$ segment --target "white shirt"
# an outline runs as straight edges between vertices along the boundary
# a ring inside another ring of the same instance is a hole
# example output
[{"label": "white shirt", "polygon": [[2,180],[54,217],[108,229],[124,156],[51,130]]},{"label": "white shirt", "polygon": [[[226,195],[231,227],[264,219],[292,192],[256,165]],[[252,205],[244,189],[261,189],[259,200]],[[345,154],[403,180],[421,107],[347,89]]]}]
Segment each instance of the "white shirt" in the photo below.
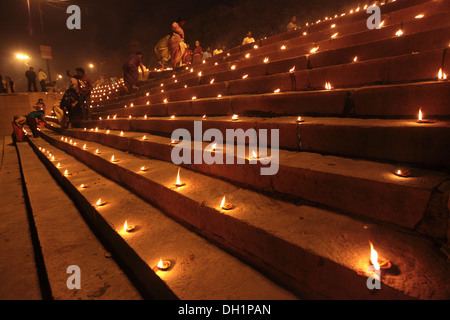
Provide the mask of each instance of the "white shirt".
[{"label": "white shirt", "polygon": [[38,74],[38,80],[39,82],[43,80],[47,79],[47,75],[42,71],[39,71]]},{"label": "white shirt", "polygon": [[244,38],[242,45],[246,45],[245,44],[256,42],[255,41],[253,37],[248,37]]}]

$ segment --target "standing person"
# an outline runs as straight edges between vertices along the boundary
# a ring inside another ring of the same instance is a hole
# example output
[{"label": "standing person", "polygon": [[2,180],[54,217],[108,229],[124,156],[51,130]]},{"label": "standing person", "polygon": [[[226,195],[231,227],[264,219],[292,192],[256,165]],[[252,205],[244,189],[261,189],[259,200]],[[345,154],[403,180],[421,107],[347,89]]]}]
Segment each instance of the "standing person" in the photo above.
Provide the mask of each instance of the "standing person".
[{"label": "standing person", "polygon": [[246,44],[255,42],[255,40],[252,36],[252,34],[250,30],[247,34],[247,37],[243,39],[242,45],[245,45]]},{"label": "standing person", "polygon": [[79,96],[78,102],[83,112],[85,121],[89,119],[89,112],[90,94],[93,87],[91,80],[87,77],[83,68],[76,68],[77,75],[70,75],[70,71],[67,71],[67,75],[76,81],[77,85],[77,92]]},{"label": "standing person", "polygon": [[171,57],[171,61],[173,68],[174,68],[182,64],[182,60],[185,53],[186,45],[184,42],[184,32],[182,28],[186,22],[181,16],[177,21],[172,23],[171,30],[171,36],[169,40],[169,49]]},{"label": "standing person", "polygon": [[38,92],[36,84],[36,74],[34,71],[33,67],[29,67],[31,68],[25,73],[25,75],[28,80],[28,92],[33,92],[31,91]]},{"label": "standing person", "polygon": [[47,75],[45,74],[41,68],[40,68],[38,72],[38,80],[40,84],[42,93],[43,92],[47,92],[46,86],[45,83],[46,78],[47,80]]},{"label": "standing person", "polygon": [[287,26],[286,28],[288,32],[289,31],[295,30],[299,27],[296,24],[296,16],[292,16],[290,19],[290,21]]},{"label": "standing person", "polygon": [[142,61],[142,52],[137,52],[130,55],[123,65],[125,87],[128,92],[132,89],[139,89],[136,85],[139,79],[139,67],[144,75],[144,67]]},{"label": "standing person", "polygon": [[171,57],[170,55],[169,48],[169,40],[172,34],[168,34],[165,36],[155,45],[154,50],[158,58],[158,63],[161,67],[163,70],[169,62]]},{"label": "standing person", "polygon": [[192,57],[193,53],[191,49],[190,48],[189,44],[186,44],[186,47],[185,52],[182,59],[183,63],[187,65],[192,63]]},{"label": "standing person", "polygon": [[193,64],[196,64],[201,62],[203,55],[203,50],[201,46],[199,41],[197,41],[196,40],[195,45],[196,46],[193,53]]},{"label": "standing person", "polygon": [[5,87],[5,93],[15,93],[15,87],[14,83],[10,77],[8,76],[6,76],[4,81]]},{"label": "standing person", "polygon": [[211,57],[212,57],[211,50],[211,49],[209,46],[206,51],[203,54],[203,55],[202,59],[205,60]]},{"label": "standing person", "polygon": [[218,44],[216,49],[213,51],[213,55],[221,54],[223,52],[222,47],[222,45],[220,44]]}]

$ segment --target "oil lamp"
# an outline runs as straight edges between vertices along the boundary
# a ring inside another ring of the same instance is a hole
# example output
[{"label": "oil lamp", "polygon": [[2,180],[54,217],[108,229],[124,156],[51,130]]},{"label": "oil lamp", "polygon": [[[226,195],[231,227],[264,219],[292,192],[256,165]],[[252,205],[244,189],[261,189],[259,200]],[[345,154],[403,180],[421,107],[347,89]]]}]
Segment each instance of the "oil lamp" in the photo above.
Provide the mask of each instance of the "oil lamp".
[{"label": "oil lamp", "polygon": [[376,250],[374,250],[373,244],[370,242],[369,242],[371,250],[371,255],[370,260],[376,271],[377,270],[384,269],[388,269],[392,266],[390,261],[382,257],[379,257],[379,256]]},{"label": "oil lamp", "polygon": [[203,115],[202,119],[205,120],[209,119],[208,118],[207,115]]},{"label": "oil lamp", "polygon": [[279,93],[280,92],[280,88],[279,88],[275,90],[274,89],[274,93]]},{"label": "oil lamp", "polygon": [[115,158],[114,154],[111,158],[111,162],[115,163],[119,161],[120,160],[115,159]]},{"label": "oil lamp", "polygon": [[99,149],[96,149],[95,153],[97,154],[101,154],[100,153]]},{"label": "oil lamp", "polygon": [[58,168],[62,167],[61,166],[61,164],[59,163],[55,166]]},{"label": "oil lamp", "polygon": [[210,84],[213,84],[215,80],[214,77],[210,82]]},{"label": "oil lamp", "polygon": [[144,172],[148,171],[148,167],[144,166],[143,165],[140,169],[140,171]]},{"label": "oil lamp", "polygon": [[232,65],[231,68],[231,70],[235,70],[236,69],[236,65]]},{"label": "oil lamp", "polygon": [[122,130],[120,133],[120,136],[123,136],[124,134],[124,132]]},{"label": "oil lamp", "polygon": [[230,204],[227,204],[226,201],[225,194],[221,202],[220,207],[221,209],[226,210],[230,210],[234,207]]},{"label": "oil lamp", "polygon": [[86,184],[82,184],[81,183],[80,188],[83,189],[87,188],[87,185]]},{"label": "oil lamp", "polygon": [[157,268],[162,271],[166,271],[170,268],[171,264],[170,261],[162,261],[162,259],[160,259],[158,263]]},{"label": "oil lamp", "polygon": [[429,123],[430,121],[428,120],[424,120],[423,117],[423,112],[421,107],[419,110],[417,123]]},{"label": "oil lamp", "polygon": [[178,172],[175,186],[177,187],[181,187],[186,185],[185,183],[181,183],[180,176],[180,169],[182,168],[178,168]]},{"label": "oil lamp", "polygon": [[105,200],[104,202],[101,198],[96,202],[96,206],[99,207],[104,206],[106,204]]},{"label": "oil lamp", "polygon": [[438,80],[442,81],[447,79],[447,75],[443,72],[442,68],[440,68],[438,74]]},{"label": "oil lamp", "polygon": [[128,225],[127,221],[125,221],[123,229],[124,229],[124,232],[129,233],[133,231],[134,231],[135,227],[134,225]]},{"label": "oil lamp", "polygon": [[142,139],[142,140],[146,141],[144,140],[148,140],[147,136],[145,134]]},{"label": "oil lamp", "polygon": [[70,174],[67,169],[64,171],[64,176],[69,176]]},{"label": "oil lamp", "polygon": [[232,121],[238,121],[239,120],[239,116],[235,114],[235,115],[232,116]]},{"label": "oil lamp", "polygon": [[297,124],[301,123],[305,121],[301,116],[299,116],[296,121]]},{"label": "oil lamp", "polygon": [[398,169],[394,171],[394,173],[396,176],[403,177],[407,177],[411,175],[411,170],[409,169]]},{"label": "oil lamp", "polygon": [[266,63],[270,62],[269,61],[269,58],[267,57],[265,57],[263,62]]}]

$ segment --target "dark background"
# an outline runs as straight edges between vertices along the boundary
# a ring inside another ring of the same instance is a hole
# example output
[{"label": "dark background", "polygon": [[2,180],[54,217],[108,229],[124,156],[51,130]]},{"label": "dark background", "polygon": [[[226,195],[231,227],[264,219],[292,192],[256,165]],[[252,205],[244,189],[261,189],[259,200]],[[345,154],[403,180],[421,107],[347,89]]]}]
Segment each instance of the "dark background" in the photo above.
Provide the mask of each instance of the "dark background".
[{"label": "dark background", "polygon": [[[250,29],[256,39],[283,32],[291,15],[296,15],[299,26],[362,6],[369,2],[358,0],[277,0],[174,0],[170,1],[118,0],[0,0],[0,73],[3,77],[11,76],[16,85],[16,91],[25,91],[26,85],[24,74],[28,67],[16,58],[16,53],[25,53],[33,58],[28,64],[36,69],[41,68],[47,73],[46,61],[40,58],[39,45],[45,43],[41,32],[38,5],[40,1],[46,39],[53,49],[53,59],[50,63],[52,80],[56,80],[58,73],[65,77],[59,81],[63,89],[69,81],[64,74],[69,68],[73,73],[75,67],[81,66],[87,71],[90,78],[95,81],[100,74],[107,76],[121,76],[122,64],[130,53],[139,49],[144,54],[143,61],[148,68],[156,67],[156,56],[153,50],[155,43],[169,31],[171,23],[182,15],[186,20],[185,30],[186,40],[192,48],[196,40],[200,41],[204,51],[209,45],[213,51],[218,42],[230,48],[240,44]],[[77,4],[81,9],[81,30],[68,30],[65,22],[69,16],[65,11],[70,4]],[[95,67],[91,71],[88,66],[91,62]],[[30,13],[27,9],[30,2]]]}]

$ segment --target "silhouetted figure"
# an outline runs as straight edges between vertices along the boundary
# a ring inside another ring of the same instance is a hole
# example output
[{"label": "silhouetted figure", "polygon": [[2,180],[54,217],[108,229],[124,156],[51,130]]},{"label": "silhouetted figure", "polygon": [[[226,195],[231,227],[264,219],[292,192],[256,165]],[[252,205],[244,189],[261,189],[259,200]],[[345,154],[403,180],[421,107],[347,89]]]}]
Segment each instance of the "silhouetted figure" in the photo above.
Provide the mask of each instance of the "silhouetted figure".
[{"label": "silhouetted figure", "polygon": [[139,78],[139,69],[140,67],[143,75],[145,70],[142,61],[142,52],[137,52],[130,55],[123,65],[125,87],[128,92],[132,89],[138,89],[137,85]]},{"label": "silhouetted figure", "polygon": [[79,100],[78,101],[82,111],[83,111],[85,121],[88,120],[90,111],[89,109],[90,99],[90,94],[93,87],[91,80],[87,77],[83,68],[76,68],[77,75],[70,75],[69,71],[67,71],[67,75],[71,77],[76,84],[76,90],[79,96]]},{"label": "silhouetted figure", "polygon": [[44,73],[42,69],[39,69],[38,74],[38,80],[40,84],[42,93],[43,92],[47,92],[46,86],[45,83],[46,78],[47,80],[47,75]]},{"label": "silhouetted figure", "polygon": [[36,74],[34,71],[33,67],[29,67],[31,68],[25,73],[25,75],[28,80],[28,92],[33,92],[31,91],[37,92],[36,78]]}]

